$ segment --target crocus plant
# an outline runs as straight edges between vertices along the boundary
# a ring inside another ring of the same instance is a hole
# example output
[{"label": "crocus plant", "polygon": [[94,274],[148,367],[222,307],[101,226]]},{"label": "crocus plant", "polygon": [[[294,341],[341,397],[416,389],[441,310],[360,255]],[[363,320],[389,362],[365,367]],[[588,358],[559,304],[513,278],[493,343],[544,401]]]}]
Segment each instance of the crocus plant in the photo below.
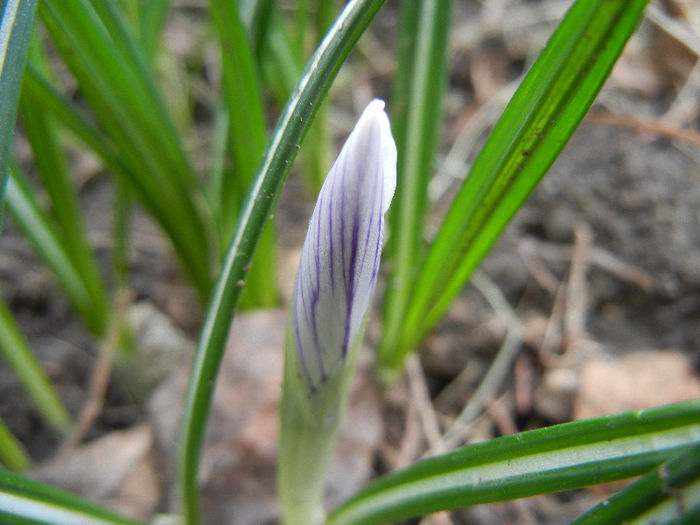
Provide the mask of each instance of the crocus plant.
[{"label": "crocus plant", "polygon": [[284,381],[281,411],[281,440],[279,484],[285,524],[311,524],[319,522],[323,516],[321,504],[323,477],[344,408],[355,360],[361,341],[380,262],[385,214],[393,196],[396,183],[396,148],[382,101],[375,99],[366,108],[331,169],[319,194],[302,250],[286,344]]}]

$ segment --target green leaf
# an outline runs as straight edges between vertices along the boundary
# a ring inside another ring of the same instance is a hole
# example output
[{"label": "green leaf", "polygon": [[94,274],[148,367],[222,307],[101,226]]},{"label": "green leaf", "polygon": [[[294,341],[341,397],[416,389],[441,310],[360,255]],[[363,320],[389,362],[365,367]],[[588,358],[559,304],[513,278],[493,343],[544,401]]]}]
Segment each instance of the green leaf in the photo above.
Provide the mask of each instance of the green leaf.
[{"label": "green leaf", "polygon": [[271,22],[275,13],[279,10],[278,0],[241,0],[238,4],[238,9],[240,17],[246,28],[247,33],[250,46],[256,62],[260,62],[262,58],[271,27]]},{"label": "green leaf", "polygon": [[[310,197],[315,198],[322,185],[333,162],[333,136],[329,126],[328,117],[328,104],[322,103],[308,132],[300,159],[300,169]],[[299,69],[314,48],[319,44],[338,14],[337,6],[335,2],[324,0],[314,0],[310,2],[300,2],[297,9],[295,39],[296,56]],[[311,14],[312,27],[306,29],[306,22]],[[276,60],[285,60],[284,54],[278,54]],[[280,27],[278,32],[281,36],[283,27]],[[272,50],[280,50],[277,45]]]},{"label": "green leaf", "polygon": [[[392,115],[399,117],[393,124],[398,148],[396,192],[390,218],[389,254],[391,271],[387,283],[384,310],[384,330],[379,352],[379,363],[391,362],[396,339],[402,329],[412,284],[416,278],[423,255],[423,235],[429,182],[437,148],[439,131],[442,121],[442,100],[445,84],[448,39],[452,2],[447,0],[429,0],[422,2],[402,2],[399,66],[398,80],[395,92],[398,97],[398,108],[392,108]],[[415,31],[415,41],[411,43],[409,36],[402,33]]]},{"label": "green leaf", "polygon": [[186,272],[203,297],[207,297],[211,287],[209,241],[214,228],[206,221],[210,218],[200,206],[204,201],[194,172],[146,62],[127,29],[121,14],[111,0],[90,3],[86,0],[46,0],[40,4],[40,13],[54,43],[79,83],[80,88],[103,130],[115,145],[121,161],[129,168],[125,173],[145,207],[158,221],[169,236]]},{"label": "green leaf", "polygon": [[[677,523],[682,519],[700,518],[700,442],[687,451],[680,454],[636,481],[618,493],[598,505],[570,524],[572,525],[613,525],[621,523]],[[698,521],[685,521],[690,524]]]},{"label": "green leaf", "polygon": [[[263,70],[267,85],[271,90],[278,105],[283,106],[294,88],[297,80],[302,72],[303,63],[295,51],[295,45],[287,33],[280,13],[276,10],[271,16],[270,27],[263,63]],[[303,149],[300,151],[299,170],[309,194],[315,197],[320,188],[331,165],[332,137],[328,129],[326,113],[326,104],[322,102],[307,133]],[[297,14],[304,8],[300,4],[297,8]]]},{"label": "green leaf", "polygon": [[28,63],[23,84],[23,97],[31,98],[31,103],[39,108],[50,113],[64,126],[69,130],[86,146],[94,151],[105,163],[108,169],[121,173],[125,172],[126,168],[120,160],[113,146],[104,134],[88,120],[68,98],[57,90],[47,78],[30,63]]},{"label": "green leaf", "polygon": [[3,524],[12,525],[42,524],[53,525],[143,525],[138,521],[122,517],[110,510],[82,499],[74,495],[51,486],[40,483],[0,468],[0,520]]},{"label": "green leaf", "polygon": [[382,4],[384,0],[352,0],[346,7],[308,64],[280,117],[242,210],[237,230],[226,254],[212,297],[200,336],[190,378],[183,419],[183,443],[180,467],[183,505],[187,522],[191,525],[199,522],[197,484],[197,474],[205,426],[214,385],[229,329],[240,294],[240,284],[244,279],[259,238],[304,136],[320,102],[324,97],[345,59]]},{"label": "green leaf", "polygon": [[17,325],[10,311],[4,301],[0,298],[0,353],[13,371],[37,408],[41,416],[59,432],[64,433],[69,429],[71,422],[69,414],[46,374]]},{"label": "green leaf", "polygon": [[692,401],[667,406],[580,421],[516,434],[465,447],[444,455],[419,462],[404,470],[386,475],[372,482],[331,514],[327,525],[372,524],[391,522],[428,513],[572,489],[627,478],[645,473],[657,465],[700,441],[700,401]]},{"label": "green leaf", "polygon": [[29,239],[37,253],[42,260],[53,273],[73,306],[80,314],[91,329],[98,333],[100,319],[95,315],[103,305],[94,305],[92,297],[78,269],[67,251],[50,219],[40,206],[26,176],[17,165],[13,163],[7,187],[6,197],[8,208],[14,220],[25,236]]},{"label": "green leaf", "polygon": [[[149,64],[154,64],[159,46],[159,41],[170,11],[171,0],[116,0],[118,5],[121,9],[124,18],[128,23],[134,34],[138,36],[139,50]],[[112,4],[112,8],[116,7],[113,0],[107,0]]]},{"label": "green leaf", "polygon": [[[265,147],[266,137],[262,100],[255,68],[243,25],[239,18],[237,5],[226,0],[210,0],[211,15],[219,34],[222,59],[225,98],[229,116],[229,137],[234,167],[233,172],[226,173],[223,180],[220,205],[221,215],[220,227],[224,246],[230,241],[240,209],[247,191],[251,184]],[[270,277],[275,275],[275,239],[273,227],[268,227],[261,237],[258,252],[253,260],[243,295],[247,307],[272,307],[277,302],[276,280]]]},{"label": "green leaf", "polygon": [[15,125],[21,82],[37,4],[37,0],[3,0],[0,4],[1,17],[0,22],[0,211],[4,195],[11,146]]},{"label": "green leaf", "polygon": [[159,40],[170,12],[170,6],[171,0],[148,0],[150,1],[140,3],[139,16],[140,28],[139,26],[140,46],[141,50],[149,62],[153,62],[159,46]]},{"label": "green leaf", "polygon": [[[69,171],[67,158],[59,139],[54,118],[33,102],[33,98],[25,93],[20,97],[20,113],[25,133],[32,147],[34,161],[39,171],[42,183],[51,201],[51,214],[61,234],[56,238],[63,246],[65,252],[71,259],[91,297],[92,307],[90,314],[89,325],[97,335],[104,335],[109,314],[106,292],[95,255],[88,241],[76,188]],[[30,49],[30,62],[45,73],[50,72],[47,63],[40,50],[39,43],[36,38]]]},{"label": "green leaf", "polygon": [[[6,426],[0,418],[0,463],[13,471],[22,471],[26,469],[29,464],[29,459],[22,445]],[[0,331],[3,329],[0,326]],[[3,341],[0,341],[1,346]]]},{"label": "green leaf", "polygon": [[579,0],[573,5],[508,105],[474,164],[452,205],[429,251],[412,291],[401,335],[384,364],[398,371],[406,353],[417,345],[438,321],[507,224],[563,148],[589,108],[642,15],[647,0]]}]

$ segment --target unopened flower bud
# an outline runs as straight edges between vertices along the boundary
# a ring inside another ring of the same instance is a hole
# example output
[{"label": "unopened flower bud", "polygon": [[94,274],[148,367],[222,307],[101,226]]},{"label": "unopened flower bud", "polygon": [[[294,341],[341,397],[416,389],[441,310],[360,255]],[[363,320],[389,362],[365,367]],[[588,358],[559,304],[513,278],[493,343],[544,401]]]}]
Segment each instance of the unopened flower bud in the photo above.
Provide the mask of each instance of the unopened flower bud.
[{"label": "unopened flower bud", "polygon": [[293,329],[302,375],[311,393],[340,369],[348,354],[360,337],[375,285],[381,255],[384,217],[393,196],[396,184],[396,149],[383,101],[375,99],[368,105],[347,140],[321,188],[302,250],[294,297]]}]

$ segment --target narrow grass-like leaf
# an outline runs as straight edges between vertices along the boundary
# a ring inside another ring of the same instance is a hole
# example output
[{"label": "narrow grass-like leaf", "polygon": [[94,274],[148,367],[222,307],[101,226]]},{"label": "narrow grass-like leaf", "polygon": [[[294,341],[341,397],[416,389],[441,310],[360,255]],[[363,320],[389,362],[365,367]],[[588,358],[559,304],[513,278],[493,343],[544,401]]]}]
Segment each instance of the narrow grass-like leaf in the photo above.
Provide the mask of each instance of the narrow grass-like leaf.
[{"label": "narrow grass-like leaf", "polygon": [[239,14],[248,34],[248,38],[252,53],[257,64],[262,60],[273,18],[279,7],[278,0],[244,0],[239,3]]},{"label": "narrow grass-like leaf", "polygon": [[[225,0],[210,0],[211,14],[218,31],[221,45],[225,99],[229,116],[229,138],[233,161],[233,171],[223,178],[220,209],[220,227],[223,247],[229,244],[247,190],[251,184],[265,148],[266,136],[262,102],[258,80],[246,34],[235,4]],[[274,228],[271,224],[265,230],[259,241],[258,250],[253,260],[241,301],[243,307],[270,307],[275,305],[277,298],[275,273],[275,241]]]},{"label": "narrow grass-like leaf", "polygon": [[146,1],[136,0],[116,0],[123,13],[123,17],[129,24],[138,41],[140,52],[149,64],[154,64],[161,34],[169,15],[171,0],[150,0]]},{"label": "narrow grass-like leaf", "polygon": [[[100,157],[108,170],[115,174],[124,182],[137,184],[137,188],[144,194],[143,186],[138,185],[140,178],[130,173],[130,168],[126,166],[107,137],[87,119],[69,99],[61,93],[29,63],[27,68],[24,80],[23,91],[23,96],[31,97],[31,103],[54,115],[56,119],[78,139]],[[160,215],[155,216],[162,222],[166,222],[166,218]],[[154,208],[150,211],[158,212],[159,208]]]},{"label": "narrow grass-like leaf", "polygon": [[[287,33],[279,12],[275,12],[272,17],[270,30],[263,63],[264,77],[277,103],[282,107],[286,102],[302,72],[303,63],[294,52],[294,43]],[[331,153],[332,145],[332,138],[328,130],[325,104],[322,103],[306,136],[304,147],[300,152],[299,169],[309,195],[315,196],[318,192],[332,163]]]},{"label": "narrow grass-like leaf", "polygon": [[104,305],[95,305],[92,297],[78,269],[73,262],[50,219],[40,207],[25,175],[14,162],[10,170],[10,178],[7,185],[6,200],[9,211],[23,234],[29,239],[40,258],[53,273],[75,309],[79,312],[90,329],[98,333],[101,325],[100,310]]},{"label": "narrow grass-like leaf", "polygon": [[0,469],[0,520],[3,524],[14,525],[34,525],[38,524],[55,525],[144,525],[137,521],[123,517],[108,509],[82,499],[72,494],[48,485],[34,481],[15,473]]},{"label": "narrow grass-like leaf", "polygon": [[292,41],[286,33],[281,15],[277,10],[273,15],[264,57],[263,63],[263,76],[273,95],[276,102],[281,106],[285,104],[301,73],[303,63],[299,61],[294,53],[294,49]]},{"label": "narrow grass-like leaf", "polygon": [[41,415],[48,423],[61,433],[66,432],[70,425],[70,416],[42,367],[30,348],[28,343],[17,326],[12,314],[2,299],[0,299],[0,353],[5,361],[13,371]]},{"label": "narrow grass-like leaf", "polygon": [[336,510],[327,521],[328,525],[373,524],[391,522],[433,512],[572,489],[640,475],[700,441],[700,401],[691,401],[647,410],[630,412],[559,425],[542,429],[524,432],[465,447],[444,455],[419,462],[404,470],[387,475],[372,482]]},{"label": "narrow grass-like leaf", "polygon": [[129,222],[130,215],[133,205],[133,199],[131,189],[122,179],[117,179],[113,218],[113,265],[115,288],[119,290],[126,290],[128,287],[129,265],[129,233],[130,235]]},{"label": "narrow grass-like leaf", "polygon": [[298,61],[303,61],[305,57],[305,51],[308,34],[307,26],[308,26],[310,15],[310,0],[299,0],[294,11],[294,29],[293,42],[291,42],[294,55]]},{"label": "narrow grass-like leaf", "polygon": [[222,56],[223,79],[225,96],[230,117],[230,126],[229,131],[238,188],[225,204],[233,208],[223,219],[227,219],[227,241],[233,230],[243,196],[255,173],[265,148],[266,136],[261,93],[253,60],[245,31],[235,4],[222,0],[210,0],[210,9],[213,22],[218,31]]},{"label": "narrow grass-like leaf", "polygon": [[[25,74],[22,96],[30,99],[33,105],[52,115],[79,140],[101,158],[106,168],[117,176],[117,199],[115,203],[115,227],[114,258],[115,283],[119,286],[126,284],[127,274],[127,248],[125,241],[127,234],[127,223],[128,209],[133,198],[131,190],[134,184],[139,182],[140,178],[133,175],[116,152],[112,144],[78,109],[74,104],[52,86],[30,63]],[[153,207],[151,211],[161,223],[167,222],[167,218],[157,213],[161,208]],[[140,195],[146,195],[143,190]]]},{"label": "narrow grass-like leaf", "polygon": [[[23,96],[31,99],[31,104],[52,115],[79,140],[101,158],[106,168],[117,176],[117,199],[115,203],[115,231],[114,254],[115,283],[119,286],[126,284],[127,272],[127,248],[125,241],[127,234],[126,226],[129,206],[133,198],[131,190],[135,182],[137,185],[141,179],[133,175],[118,155],[110,141],[66,97],[55,89],[30,63],[27,68],[24,79]],[[161,223],[167,223],[167,217],[158,214],[160,207],[152,207],[151,211]],[[141,191],[140,195],[145,195],[146,191]]]},{"label": "narrow grass-like leaf", "polygon": [[[322,103],[309,130],[306,140],[306,147],[302,154],[302,170],[312,195],[316,195],[324,181],[333,159],[333,142],[328,120],[328,105]],[[314,47],[319,43],[332,24],[337,14],[335,3],[322,0],[316,0],[314,16],[315,34],[316,39],[313,43]]]},{"label": "narrow grass-like leaf", "polygon": [[[67,97],[58,91],[44,75],[29,63],[26,70],[23,85],[23,97],[31,98],[31,103],[45,111],[50,112],[58,121],[75,135],[85,145],[102,158],[108,169],[114,170],[119,163],[117,154],[113,146],[102,132],[89,121]],[[115,170],[121,172],[126,169],[122,166]]]},{"label": "narrow grass-like leaf", "polygon": [[384,354],[383,365],[398,371],[406,353],[417,345],[436,323],[509,221],[558,155],[589,108],[642,15],[647,0],[579,0],[570,9],[507,107],[477,159],[450,209],[421,269],[409,301],[409,308],[403,320],[403,329],[393,348]]},{"label": "narrow grass-like leaf", "polygon": [[139,35],[140,47],[146,59],[152,63],[154,59],[159,46],[159,41],[170,11],[170,6],[171,0],[150,0],[146,2],[140,2],[139,15]]},{"label": "narrow grass-like leaf", "polygon": [[[407,117],[412,90],[413,78],[413,71],[415,63],[416,45],[418,38],[418,30],[422,5],[420,2],[402,1],[400,5],[398,32],[396,39],[396,45],[397,65],[393,80],[391,115],[392,131],[398,147],[403,150],[405,142],[407,123]],[[387,250],[391,250],[391,246],[387,246]]]},{"label": "narrow grass-like leaf", "polygon": [[[423,256],[423,240],[424,222],[427,205],[427,189],[435,157],[442,112],[442,101],[445,83],[447,46],[452,6],[450,0],[427,0],[417,7],[411,2],[403,2],[400,28],[404,31],[417,31],[413,45],[405,42],[410,36],[400,34],[400,66],[409,70],[408,74],[400,72],[398,89],[405,89],[408,94],[402,94],[399,100],[402,115],[393,127],[398,131],[399,149],[396,202],[390,216],[389,254],[391,271],[387,283],[384,310],[384,330],[379,352],[380,365],[392,359],[394,344],[402,329],[411,289]],[[415,21],[407,20],[413,16]]]},{"label": "narrow grass-like leaf", "polygon": [[[170,181],[186,186],[193,183],[196,178],[182,147],[174,125],[142,54],[126,25],[121,12],[112,0],[63,0],[56,5],[56,0],[48,0],[39,8],[42,18],[67,63],[72,70],[96,112],[98,119],[105,117],[104,112],[109,112],[109,117],[117,117],[117,122],[129,126],[123,131],[130,134],[130,145],[135,146],[138,139],[146,140],[146,144],[139,146],[137,150],[146,151],[146,145],[159,147],[150,155],[157,155],[158,160],[172,169]],[[107,88],[107,92],[95,93],[93,87]],[[71,45],[92,47],[69,50]],[[116,131],[105,126],[106,131],[112,134]],[[96,75],[91,78],[85,78],[85,73]],[[63,29],[63,34],[57,34],[55,29]],[[118,59],[119,63],[106,61]]]},{"label": "narrow grass-like leaf", "polygon": [[111,1],[90,4],[85,0],[47,0],[40,5],[40,13],[53,41],[77,79],[81,89],[104,131],[115,144],[121,160],[129,169],[127,173],[143,204],[157,219],[170,238],[185,270],[204,298],[211,287],[209,260],[209,239],[213,231],[200,207],[204,200],[196,184],[196,179],[172,122],[143,57],[138,50],[121,17]]},{"label": "narrow grass-like leaf", "polygon": [[[10,151],[15,125],[17,107],[24,69],[27,50],[30,40],[37,3],[37,0],[3,0],[0,9],[1,16],[0,21],[0,210],[4,195]],[[0,224],[2,215],[0,211]]]},{"label": "narrow grass-like leaf", "polygon": [[[94,253],[88,241],[75,185],[69,172],[67,158],[58,137],[55,123],[52,116],[33,103],[32,97],[23,95],[20,99],[20,113],[25,133],[31,145],[35,164],[39,171],[42,183],[51,201],[51,213],[61,234],[57,238],[79,272],[92,301],[93,309],[92,316],[95,321],[96,334],[101,336],[106,328],[108,315],[107,296]],[[30,49],[30,61],[39,69],[48,74],[48,67],[41,53],[38,40],[34,40]]]},{"label": "narrow grass-like leaf", "polygon": [[220,224],[222,220],[222,213],[225,211],[221,209],[224,200],[222,197],[224,181],[226,174],[226,164],[229,123],[229,115],[228,110],[222,98],[217,105],[212,126],[207,171],[207,185],[206,192],[210,207],[216,223]]},{"label": "narrow grass-like leaf", "polygon": [[[29,459],[23,446],[19,440],[14,436],[0,418],[0,464],[11,470],[20,472],[26,469],[29,464]],[[3,341],[0,341],[1,346]]]},{"label": "narrow grass-like leaf", "polygon": [[310,52],[320,41],[332,24],[337,14],[336,9],[336,3],[332,1],[322,0],[300,0],[296,5],[294,12],[293,42],[292,46],[295,55],[298,61],[303,62],[307,57]]},{"label": "narrow grass-like leaf", "polygon": [[[148,112],[140,116],[140,127],[149,134],[147,138],[160,139],[162,148],[165,154],[162,159],[173,164],[176,169],[172,175],[185,188],[189,188],[197,179],[182,145],[175,126],[155,81],[155,79],[136,38],[129,29],[122,11],[114,0],[90,0],[93,10],[110,36],[106,39],[97,32],[91,37],[94,41],[105,45],[105,49],[112,53],[117,52],[121,57],[129,76],[123,86],[129,91],[127,98],[136,103],[135,97],[140,98],[138,107]],[[99,70],[110,78],[114,78],[113,65]],[[84,15],[89,17],[92,13],[86,4],[82,9]]]},{"label": "narrow grass-like leaf", "polygon": [[182,427],[183,439],[180,469],[183,505],[187,523],[191,525],[199,522],[197,484],[197,474],[205,426],[212,394],[225,343],[240,294],[240,282],[244,279],[258,240],[297,152],[300,144],[320,102],[324,97],[343,62],[382,4],[384,0],[352,0],[346,7],[308,64],[280,117],[242,210],[238,226],[223,263],[221,273],[217,281],[200,336],[189,382]]},{"label": "narrow grass-like leaf", "polygon": [[[670,522],[677,523],[682,519],[689,519],[694,516],[700,517],[700,467],[700,442],[687,451],[678,455],[603,502],[571,523],[571,525],[615,525],[621,523],[654,523],[658,524]],[[695,523],[698,521],[688,521],[688,523]]]}]

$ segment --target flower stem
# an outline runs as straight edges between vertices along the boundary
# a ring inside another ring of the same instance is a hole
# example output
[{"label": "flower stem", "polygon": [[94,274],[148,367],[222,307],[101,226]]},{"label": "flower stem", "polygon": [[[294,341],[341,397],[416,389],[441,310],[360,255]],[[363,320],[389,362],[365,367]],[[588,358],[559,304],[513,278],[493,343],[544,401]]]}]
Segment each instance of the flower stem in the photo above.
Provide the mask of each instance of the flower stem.
[{"label": "flower stem", "polygon": [[293,337],[288,329],[285,359],[280,418],[280,437],[278,487],[282,509],[282,524],[287,525],[320,525],[325,517],[322,503],[326,470],[346,407],[350,384],[360,343],[350,351],[347,362],[340,370],[313,393],[309,393],[308,387],[301,375]]}]

